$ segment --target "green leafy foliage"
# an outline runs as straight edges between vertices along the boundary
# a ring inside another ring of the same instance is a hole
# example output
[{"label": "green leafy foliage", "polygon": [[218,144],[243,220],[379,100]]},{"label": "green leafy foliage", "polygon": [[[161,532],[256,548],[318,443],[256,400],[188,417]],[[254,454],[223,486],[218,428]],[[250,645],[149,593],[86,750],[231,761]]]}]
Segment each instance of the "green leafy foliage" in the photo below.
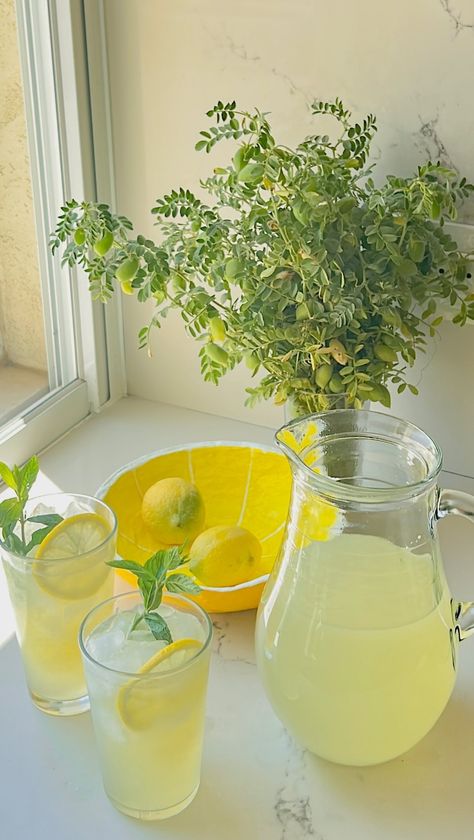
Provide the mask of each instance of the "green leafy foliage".
[{"label": "green leafy foliage", "polygon": [[161,604],[164,587],[171,592],[185,592],[195,594],[200,593],[200,587],[188,576],[181,573],[169,574],[169,572],[181,566],[186,562],[182,548],[174,546],[168,549],[158,551],[154,554],[142,565],[132,561],[116,559],[108,563],[112,567],[129,571],[137,577],[137,583],[143,599],[144,611],[137,614],[131,629],[132,631],[143,619],[155,638],[171,644],[173,640],[170,630],[164,618],[155,612]]},{"label": "green leafy foliage", "polygon": [[[0,527],[2,534],[2,543],[5,548],[25,557],[35,546],[39,545],[49,533],[63,518],[57,514],[49,514],[25,517],[25,507],[29,498],[29,494],[36,480],[39,470],[38,458],[34,456],[21,467],[15,466],[11,469],[4,463],[0,461],[0,478],[9,488],[13,490],[15,495],[6,499],[0,503]],[[44,526],[35,530],[27,542],[25,534],[25,526],[27,522],[40,524]]]},{"label": "green leafy foliage", "polygon": [[[152,210],[161,234],[160,246],[142,236],[128,239],[131,223],[102,204],[69,202],[63,209],[51,241],[53,250],[65,243],[64,261],[82,266],[88,274],[92,295],[105,302],[119,285],[115,274],[127,259],[139,262],[131,287],[140,301],[155,300],[155,312],[139,335],[139,344],[150,352],[151,334],[172,307],[180,310],[187,332],[202,344],[199,354],[203,379],[217,384],[222,376],[242,360],[259,380],[248,391],[248,404],[270,398],[280,405],[291,397],[298,412],[304,413],[348,405],[358,408],[367,399],[390,406],[389,384],[403,391],[410,366],[443,321],[438,306],[448,303],[453,309],[453,323],[461,326],[474,318],[474,299],[467,279],[472,255],[460,252],[444,223],[457,217],[457,207],[474,189],[463,177],[439,163],[428,161],[410,178],[388,176],[380,186],[373,180],[369,149],[377,127],[372,115],[357,123],[338,98],[333,102],[314,102],[313,113],[323,123],[335,121],[339,132],[334,140],[327,134],[311,134],[293,149],[277,143],[265,113],[239,111],[235,102],[219,102],[206,114],[214,124],[201,132],[195,149],[210,153],[217,143],[230,140],[234,145],[228,167],[217,167],[200,185],[210,198],[207,204],[182,186],[159,199]],[[99,258],[93,247],[108,231],[113,231],[113,245]]]}]

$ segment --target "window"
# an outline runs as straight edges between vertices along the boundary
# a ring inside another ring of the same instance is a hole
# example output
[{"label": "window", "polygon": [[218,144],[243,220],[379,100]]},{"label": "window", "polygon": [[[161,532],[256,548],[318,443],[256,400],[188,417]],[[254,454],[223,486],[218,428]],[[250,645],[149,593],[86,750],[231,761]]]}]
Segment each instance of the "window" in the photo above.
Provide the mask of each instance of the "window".
[{"label": "window", "polygon": [[60,207],[70,196],[94,199],[97,194],[112,203],[111,186],[108,99],[101,4],[85,0],[7,0],[0,24],[0,188],[1,192],[0,227],[0,458],[19,462],[42,448],[112,398],[124,393],[119,300],[106,308],[92,303],[85,280],[60,264],[60,253],[52,257],[47,244]]}]

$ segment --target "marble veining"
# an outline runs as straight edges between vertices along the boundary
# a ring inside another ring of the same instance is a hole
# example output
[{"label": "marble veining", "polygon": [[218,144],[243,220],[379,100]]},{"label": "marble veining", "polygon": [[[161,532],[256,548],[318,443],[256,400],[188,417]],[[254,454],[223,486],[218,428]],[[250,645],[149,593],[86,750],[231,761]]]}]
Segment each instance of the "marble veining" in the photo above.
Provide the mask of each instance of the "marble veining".
[{"label": "marble veining", "polygon": [[[255,659],[253,626],[249,628],[248,621],[241,617],[246,615],[240,613],[232,616],[232,620],[224,614],[213,617],[214,634],[213,645],[213,651],[215,655],[228,662],[240,662],[248,665],[255,666]],[[240,632],[235,637],[235,627],[237,623]]]},{"label": "marble veining", "polygon": [[449,17],[455,29],[455,36],[457,36],[464,31],[474,31],[474,23],[469,23],[464,21],[462,15],[455,8],[453,4],[453,0],[440,0],[440,4],[443,10]]},{"label": "marble veining", "polygon": [[457,167],[450,156],[446,147],[438,132],[439,114],[438,114],[430,120],[424,120],[419,113],[420,128],[416,133],[421,140],[420,145],[424,152],[432,159],[436,162],[439,161],[445,165],[457,171]]},{"label": "marble veining", "polygon": [[242,44],[237,44],[231,36],[227,34],[226,37],[226,41],[230,51],[240,59],[244,61],[257,62],[261,61],[261,56],[254,54],[249,54],[249,52]]},{"label": "marble veining", "polygon": [[314,840],[323,840],[323,836],[315,829],[304,759],[304,751],[295,745],[291,737],[283,729],[282,737],[287,755],[284,768],[284,780],[282,786],[277,790],[275,800],[274,809],[277,821],[281,829],[280,840],[303,840],[303,838],[314,838]]}]

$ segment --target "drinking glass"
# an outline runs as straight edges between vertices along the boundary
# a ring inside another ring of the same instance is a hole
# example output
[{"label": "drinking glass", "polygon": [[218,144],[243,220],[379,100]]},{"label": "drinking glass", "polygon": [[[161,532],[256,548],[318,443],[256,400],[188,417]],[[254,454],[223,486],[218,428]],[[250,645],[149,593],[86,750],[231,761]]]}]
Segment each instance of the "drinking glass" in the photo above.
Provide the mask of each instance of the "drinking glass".
[{"label": "drinking glass", "polygon": [[[34,704],[43,711],[54,715],[72,715],[88,710],[89,703],[78,642],[78,631],[84,617],[94,605],[113,594],[113,569],[106,564],[114,558],[117,526],[115,515],[105,503],[88,496],[64,493],[55,493],[30,499],[25,508],[25,517],[55,513],[61,515],[64,521],[60,523],[63,533],[52,556],[39,545],[27,556],[21,556],[0,545],[0,551],[15,616],[17,634],[28,688]],[[79,545],[87,543],[87,550],[75,552],[73,530]],[[33,528],[45,527],[38,523]],[[63,545],[65,556],[60,556]],[[89,529],[84,536],[83,528]]]},{"label": "drinking glass", "polygon": [[152,638],[149,630],[132,630],[134,617],[143,606],[141,595],[137,592],[119,594],[94,608],[84,620],[80,633],[80,642],[91,704],[91,710],[106,794],[116,808],[127,815],[143,820],[164,819],[180,812],[194,799],[199,787],[212,627],[209,617],[201,607],[182,595],[165,593],[160,609],[173,631],[177,651],[154,668],[152,663],[166,650],[164,643]]}]

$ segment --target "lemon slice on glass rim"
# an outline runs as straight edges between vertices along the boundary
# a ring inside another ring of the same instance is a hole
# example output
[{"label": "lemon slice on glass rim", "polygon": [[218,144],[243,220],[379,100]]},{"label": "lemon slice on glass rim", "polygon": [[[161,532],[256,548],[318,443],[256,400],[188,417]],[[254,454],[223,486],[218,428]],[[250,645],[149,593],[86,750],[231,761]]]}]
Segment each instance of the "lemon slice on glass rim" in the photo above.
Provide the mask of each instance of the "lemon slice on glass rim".
[{"label": "lemon slice on glass rim", "polygon": [[[117,697],[117,710],[122,721],[130,729],[142,729],[149,726],[166,702],[164,695],[158,694],[157,685],[150,685],[147,680],[140,680],[141,676],[153,673],[159,676],[180,667],[194,657],[203,646],[202,642],[192,638],[182,638],[160,649],[142,665],[135,675],[119,689]],[[170,704],[174,697],[170,696]]]},{"label": "lemon slice on glass rim", "polygon": [[109,552],[104,545],[110,534],[110,528],[106,521],[99,514],[88,512],[67,517],[54,527],[39,545],[32,563],[32,573],[39,586],[49,594],[58,598],[72,600],[88,597],[96,592],[105,580],[110,571],[105,562],[109,557]]}]

